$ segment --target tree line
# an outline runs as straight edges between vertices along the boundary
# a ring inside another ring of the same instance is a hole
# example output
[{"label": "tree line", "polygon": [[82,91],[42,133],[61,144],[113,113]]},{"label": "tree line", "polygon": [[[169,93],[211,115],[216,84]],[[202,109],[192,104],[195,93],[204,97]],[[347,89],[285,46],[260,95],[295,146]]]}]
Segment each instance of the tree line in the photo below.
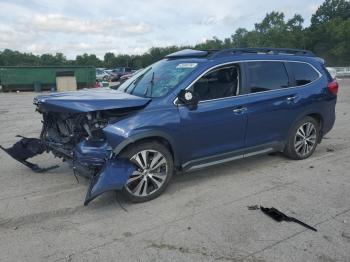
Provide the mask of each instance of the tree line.
[{"label": "tree line", "polygon": [[98,58],[95,54],[89,54],[77,55],[74,60],[68,60],[63,53],[35,55],[31,53],[24,53],[7,49],[0,52],[0,66],[19,66],[23,65],[36,66],[87,65],[98,67],[102,67],[111,68],[119,66],[128,66],[136,69],[141,68],[161,59],[168,54],[186,48],[191,48],[204,50],[228,48],[263,47],[274,47],[297,48],[311,50],[317,55],[325,59],[328,66],[350,66],[350,2],[346,0],[325,0],[312,16],[310,26],[303,27],[304,20],[301,15],[296,14],[290,19],[286,20],[284,13],[275,11],[266,14],[265,18],[259,23],[255,23],[254,28],[250,31],[244,28],[238,28],[233,35],[224,39],[220,39],[216,37],[194,46],[184,46],[152,47],[146,53],[139,55],[134,55],[122,54],[116,55],[110,52],[105,54],[103,60]]}]

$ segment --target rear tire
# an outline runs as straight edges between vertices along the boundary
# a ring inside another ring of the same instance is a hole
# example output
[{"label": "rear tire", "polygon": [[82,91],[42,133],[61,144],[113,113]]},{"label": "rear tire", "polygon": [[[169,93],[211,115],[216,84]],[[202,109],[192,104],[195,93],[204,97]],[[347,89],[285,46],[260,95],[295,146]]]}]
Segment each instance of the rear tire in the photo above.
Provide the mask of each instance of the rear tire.
[{"label": "rear tire", "polygon": [[122,192],[130,201],[138,203],[151,200],[163,193],[172,177],[174,169],[173,159],[171,154],[165,146],[157,142],[143,142],[145,143],[136,144],[135,146],[131,146],[121,153],[120,157],[129,159],[137,166],[137,170],[129,178],[124,186]]},{"label": "rear tire", "polygon": [[311,117],[307,116],[295,124],[290,133],[288,138],[286,147],[283,153],[288,157],[295,160],[300,160],[305,159],[311,156],[315,150],[320,136],[320,127],[318,121]]}]

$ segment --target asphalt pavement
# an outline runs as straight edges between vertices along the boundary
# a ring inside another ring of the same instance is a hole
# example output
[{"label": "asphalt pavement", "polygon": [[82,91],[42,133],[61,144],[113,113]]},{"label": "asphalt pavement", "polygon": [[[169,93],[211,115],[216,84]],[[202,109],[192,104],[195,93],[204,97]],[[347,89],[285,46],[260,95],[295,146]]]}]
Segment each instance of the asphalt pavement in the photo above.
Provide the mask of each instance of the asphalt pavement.
[{"label": "asphalt pavement", "polygon": [[[35,174],[0,151],[0,261],[199,261],[350,261],[350,80],[341,80],[337,106],[337,118],[334,128],[325,138],[311,158],[301,161],[293,161],[279,154],[258,156],[190,173],[176,175],[166,191],[158,198],[147,203],[133,204],[119,196],[117,202],[115,193],[106,193],[84,208],[83,203],[88,183],[84,178],[77,182],[67,164],[50,155],[42,155],[34,158],[33,162],[41,163],[44,167],[59,163],[59,168],[45,173]],[[9,146],[16,141],[15,134],[38,137],[41,126],[40,117],[32,104],[34,93],[0,93],[0,145]],[[317,233],[294,223],[276,222],[258,210],[248,210],[247,206],[256,204],[276,208],[317,228]]]}]

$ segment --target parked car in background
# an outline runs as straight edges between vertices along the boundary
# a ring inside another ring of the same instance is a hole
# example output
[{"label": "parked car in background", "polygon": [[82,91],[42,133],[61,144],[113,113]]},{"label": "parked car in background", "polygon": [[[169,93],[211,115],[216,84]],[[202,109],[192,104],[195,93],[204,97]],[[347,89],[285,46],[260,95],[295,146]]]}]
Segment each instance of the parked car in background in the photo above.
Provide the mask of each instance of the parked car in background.
[{"label": "parked car in background", "polygon": [[119,81],[120,77],[123,77],[121,76],[127,75],[132,73],[132,69],[129,67],[120,67],[113,69],[111,72],[112,75],[111,80],[113,82]]},{"label": "parked car in background", "polygon": [[110,69],[105,69],[104,71],[108,74],[109,74],[110,78],[113,74],[112,70],[113,71],[114,70]]},{"label": "parked car in background", "polygon": [[121,85],[121,83],[122,83],[136,74],[142,70],[144,69],[140,69],[138,70],[133,71],[129,74],[128,74],[121,76],[119,80]]},{"label": "parked car in background", "polygon": [[100,81],[108,81],[110,78],[110,74],[107,73],[104,68],[96,68],[96,79],[98,79]]}]

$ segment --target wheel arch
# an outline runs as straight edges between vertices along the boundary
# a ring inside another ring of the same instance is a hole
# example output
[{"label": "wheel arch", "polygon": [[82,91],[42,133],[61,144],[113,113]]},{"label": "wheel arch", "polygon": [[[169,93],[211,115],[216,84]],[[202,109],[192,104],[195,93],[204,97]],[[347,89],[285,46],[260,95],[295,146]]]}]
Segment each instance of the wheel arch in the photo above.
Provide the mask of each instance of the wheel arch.
[{"label": "wheel arch", "polygon": [[140,134],[135,135],[125,140],[121,143],[113,150],[116,155],[120,155],[119,154],[124,151],[128,148],[140,143],[152,141],[156,141],[168,148],[173,158],[175,167],[176,167],[180,166],[180,162],[177,150],[175,143],[171,137],[166,134],[162,132],[152,131],[153,132],[148,132]]},{"label": "wheel arch", "polygon": [[319,139],[318,143],[320,143],[322,140],[324,131],[323,133],[323,124],[324,120],[321,114],[319,113],[312,113],[307,115],[305,115],[311,117],[317,121],[319,125]]},{"label": "wheel arch", "polygon": [[288,133],[288,137],[290,134],[290,133],[293,129],[296,124],[300,121],[306,117],[311,117],[317,121],[319,123],[320,137],[318,142],[321,142],[323,134],[322,128],[323,126],[323,122],[324,120],[322,114],[318,112],[311,111],[309,112],[305,112],[295,119],[295,120],[290,127]]},{"label": "wheel arch", "polygon": [[319,124],[320,130],[322,129],[323,121],[324,121],[322,115],[319,113],[312,113],[308,114],[304,117],[308,116],[314,118]]}]

